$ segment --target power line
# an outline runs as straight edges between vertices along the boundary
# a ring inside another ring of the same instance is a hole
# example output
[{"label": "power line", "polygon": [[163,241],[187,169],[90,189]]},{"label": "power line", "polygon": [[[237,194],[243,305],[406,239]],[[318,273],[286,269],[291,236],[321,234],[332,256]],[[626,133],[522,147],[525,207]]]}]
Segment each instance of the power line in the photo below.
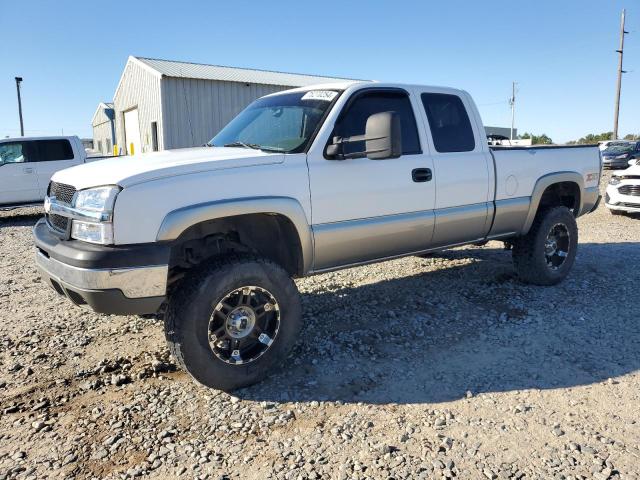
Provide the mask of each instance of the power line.
[{"label": "power line", "polygon": [[499,101],[487,103],[477,104],[477,106],[484,106],[501,105],[508,104],[509,102],[509,100],[501,100],[503,101]]}]

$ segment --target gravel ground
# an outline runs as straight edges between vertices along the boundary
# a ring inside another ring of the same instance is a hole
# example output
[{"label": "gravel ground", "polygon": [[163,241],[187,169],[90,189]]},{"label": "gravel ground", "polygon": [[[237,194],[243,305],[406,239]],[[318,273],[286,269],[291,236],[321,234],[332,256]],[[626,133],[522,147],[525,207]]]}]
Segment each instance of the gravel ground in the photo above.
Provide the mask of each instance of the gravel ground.
[{"label": "gravel ground", "polygon": [[499,243],[451,250],[430,258],[409,258],[298,280],[303,299],[305,329],[286,367],[263,383],[230,395],[201,387],[176,368],[165,347],[162,326],[157,320],[101,315],[72,306],[39,281],[32,258],[31,227],[41,215],[37,209],[0,213],[0,478],[125,478],[129,477],[243,479],[487,478],[570,479],[640,478],[640,374],[640,334],[637,301],[640,259],[640,217],[612,216],[602,205],[595,213],[579,219],[580,248],[571,277],[555,288],[527,286],[515,279],[510,256]]}]

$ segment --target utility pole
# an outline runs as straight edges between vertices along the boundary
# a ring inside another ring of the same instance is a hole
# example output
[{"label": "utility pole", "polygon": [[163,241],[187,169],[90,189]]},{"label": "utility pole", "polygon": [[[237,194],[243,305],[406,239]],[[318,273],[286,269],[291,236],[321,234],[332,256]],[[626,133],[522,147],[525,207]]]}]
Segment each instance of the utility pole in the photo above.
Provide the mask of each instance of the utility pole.
[{"label": "utility pole", "polygon": [[615,51],[619,54],[619,57],[616,97],[615,103],[614,126],[612,136],[612,140],[616,140],[618,137],[618,128],[619,114],[621,90],[622,74],[626,73],[623,68],[624,35],[629,33],[625,29],[625,15],[626,11],[623,9],[622,11],[620,33],[620,49]]},{"label": "utility pole", "polygon": [[15,77],[17,92],[18,104],[19,114],[20,124],[20,128],[21,136],[24,136],[24,132],[23,117],[22,110],[21,97],[20,84],[23,80],[23,78],[21,77]]},{"label": "utility pole", "polygon": [[515,111],[515,101],[516,87],[517,83],[514,80],[512,83],[512,95],[509,101],[509,103],[511,107],[511,121],[510,138],[511,142],[514,138],[514,133]]}]

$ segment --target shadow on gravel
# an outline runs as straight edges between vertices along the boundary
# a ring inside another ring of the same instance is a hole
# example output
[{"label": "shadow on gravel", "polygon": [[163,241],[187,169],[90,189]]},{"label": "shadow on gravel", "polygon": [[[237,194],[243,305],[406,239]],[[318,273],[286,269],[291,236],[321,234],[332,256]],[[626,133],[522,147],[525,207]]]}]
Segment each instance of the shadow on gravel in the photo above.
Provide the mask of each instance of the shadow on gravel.
[{"label": "shadow on gravel", "polygon": [[[377,403],[429,403],[451,401],[472,394],[530,389],[568,388],[595,383],[640,370],[640,329],[637,322],[637,310],[624,300],[637,298],[637,267],[640,263],[640,243],[580,244],[577,261],[569,278],[557,287],[526,286],[515,279],[510,253],[499,249],[477,248],[444,252],[437,256],[451,261],[452,266],[441,265],[438,270],[358,287],[338,286],[332,291],[303,294],[305,325],[300,342],[282,370],[262,383],[235,393],[242,398],[260,401],[331,401]],[[427,267],[438,259],[417,259]],[[455,261],[470,258],[471,264],[457,265]]]},{"label": "shadow on gravel", "polygon": [[5,211],[0,211],[0,228],[14,226],[33,226],[44,214],[42,209],[31,208],[29,209],[20,209]]}]

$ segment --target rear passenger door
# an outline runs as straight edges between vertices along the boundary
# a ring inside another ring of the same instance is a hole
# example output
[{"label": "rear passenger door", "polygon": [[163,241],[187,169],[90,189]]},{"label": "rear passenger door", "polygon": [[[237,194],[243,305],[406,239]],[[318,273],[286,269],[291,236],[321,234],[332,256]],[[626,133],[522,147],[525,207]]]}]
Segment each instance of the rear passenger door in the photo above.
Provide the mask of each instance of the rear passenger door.
[{"label": "rear passenger door", "polygon": [[40,197],[45,198],[47,188],[51,178],[54,173],[60,170],[71,167],[79,163],[79,160],[74,157],[74,152],[71,144],[68,139],[45,139],[33,141],[36,145],[36,153],[33,157],[32,161],[38,180]]},{"label": "rear passenger door", "polygon": [[7,205],[34,202],[44,197],[39,196],[38,180],[32,163],[30,163],[30,159],[33,155],[33,142],[27,141],[11,141],[0,143],[0,205]]},{"label": "rear passenger door", "polygon": [[436,188],[435,215],[435,230],[432,244],[434,247],[466,242],[483,238],[488,232],[493,212],[493,207],[489,182],[493,175],[489,170],[492,166],[484,135],[480,135],[478,126],[468,97],[464,94],[452,94],[450,90],[445,92],[418,90],[425,123],[430,134],[429,139],[434,166],[434,176]]}]

